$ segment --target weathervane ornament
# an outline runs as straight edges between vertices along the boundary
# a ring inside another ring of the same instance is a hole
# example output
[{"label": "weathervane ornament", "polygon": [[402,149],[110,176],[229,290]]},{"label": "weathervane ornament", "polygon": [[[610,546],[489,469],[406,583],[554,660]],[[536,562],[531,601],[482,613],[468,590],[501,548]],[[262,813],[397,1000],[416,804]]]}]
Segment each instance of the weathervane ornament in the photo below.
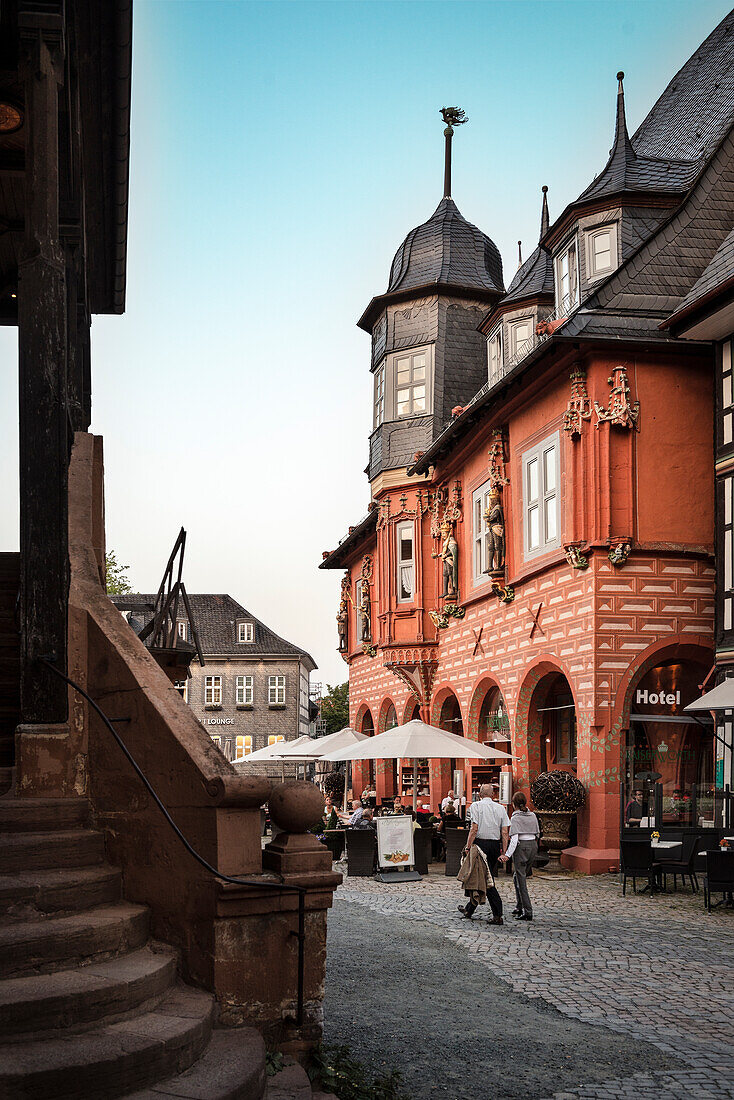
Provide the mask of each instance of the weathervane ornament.
[{"label": "weathervane ornament", "polygon": [[456,107],[444,107],[439,109],[446,127],[444,131],[445,141],[445,164],[444,187],[444,198],[451,196],[451,144],[455,126],[464,124],[468,119],[463,109]]}]

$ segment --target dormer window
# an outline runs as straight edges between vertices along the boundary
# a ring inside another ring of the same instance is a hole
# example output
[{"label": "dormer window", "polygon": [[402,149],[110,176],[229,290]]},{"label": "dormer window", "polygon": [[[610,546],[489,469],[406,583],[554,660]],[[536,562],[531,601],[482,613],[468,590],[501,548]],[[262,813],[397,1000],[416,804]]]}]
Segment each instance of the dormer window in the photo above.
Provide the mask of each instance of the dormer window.
[{"label": "dormer window", "polygon": [[556,307],[559,316],[566,315],[579,306],[578,252],[575,238],[556,258]]},{"label": "dormer window", "polygon": [[527,317],[511,322],[509,326],[510,348],[510,355],[520,360],[531,350],[532,340],[533,318]]},{"label": "dormer window", "polygon": [[502,330],[500,325],[495,332],[491,334],[488,340],[488,379],[490,386],[493,385],[501,379],[503,373]]},{"label": "dormer window", "polygon": [[244,621],[238,623],[238,632],[237,639],[238,643],[252,643],[254,640],[254,623]]},{"label": "dormer window", "polygon": [[611,225],[592,230],[586,233],[586,248],[587,272],[589,280],[601,277],[615,270],[617,263],[617,236],[616,225]]}]

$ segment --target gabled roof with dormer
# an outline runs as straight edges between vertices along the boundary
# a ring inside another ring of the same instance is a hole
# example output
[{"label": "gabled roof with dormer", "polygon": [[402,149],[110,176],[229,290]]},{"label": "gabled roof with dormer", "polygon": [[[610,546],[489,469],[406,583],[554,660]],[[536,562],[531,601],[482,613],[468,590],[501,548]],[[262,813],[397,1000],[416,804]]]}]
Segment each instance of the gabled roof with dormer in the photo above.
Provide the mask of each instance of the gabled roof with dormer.
[{"label": "gabled roof with dormer", "polygon": [[[511,282],[506,295],[502,300],[501,305],[546,295],[554,296],[554,279],[551,255],[538,246],[519,268]],[[543,193],[539,241],[543,239],[549,227],[549,213],[547,197],[548,189],[545,185],[542,189]]]}]

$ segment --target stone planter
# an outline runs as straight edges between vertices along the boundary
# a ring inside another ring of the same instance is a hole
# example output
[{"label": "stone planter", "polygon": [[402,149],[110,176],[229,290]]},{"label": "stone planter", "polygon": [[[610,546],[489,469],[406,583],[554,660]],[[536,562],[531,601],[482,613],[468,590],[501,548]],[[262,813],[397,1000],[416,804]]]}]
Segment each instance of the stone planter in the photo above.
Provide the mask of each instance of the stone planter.
[{"label": "stone planter", "polygon": [[549,862],[544,869],[544,873],[557,873],[564,870],[560,862],[561,852],[570,845],[570,826],[574,813],[559,811],[543,811],[535,809],[536,814],[540,822],[542,830],[541,846],[548,852]]}]

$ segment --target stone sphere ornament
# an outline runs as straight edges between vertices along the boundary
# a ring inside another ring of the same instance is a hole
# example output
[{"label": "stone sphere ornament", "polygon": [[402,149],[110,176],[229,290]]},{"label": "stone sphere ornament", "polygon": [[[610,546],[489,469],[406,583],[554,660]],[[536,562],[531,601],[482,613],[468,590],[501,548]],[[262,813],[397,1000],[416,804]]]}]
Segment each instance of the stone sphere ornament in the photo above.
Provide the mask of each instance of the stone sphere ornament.
[{"label": "stone sphere ornament", "polygon": [[268,803],[272,820],[280,829],[288,833],[304,834],[323,816],[324,800],[322,793],[315,784],[305,781],[286,781],[275,786],[271,792]]},{"label": "stone sphere ornament", "polygon": [[541,772],[533,781],[530,788],[532,801],[535,808],[539,810],[573,813],[582,807],[585,801],[585,788],[577,777],[566,771]]}]

